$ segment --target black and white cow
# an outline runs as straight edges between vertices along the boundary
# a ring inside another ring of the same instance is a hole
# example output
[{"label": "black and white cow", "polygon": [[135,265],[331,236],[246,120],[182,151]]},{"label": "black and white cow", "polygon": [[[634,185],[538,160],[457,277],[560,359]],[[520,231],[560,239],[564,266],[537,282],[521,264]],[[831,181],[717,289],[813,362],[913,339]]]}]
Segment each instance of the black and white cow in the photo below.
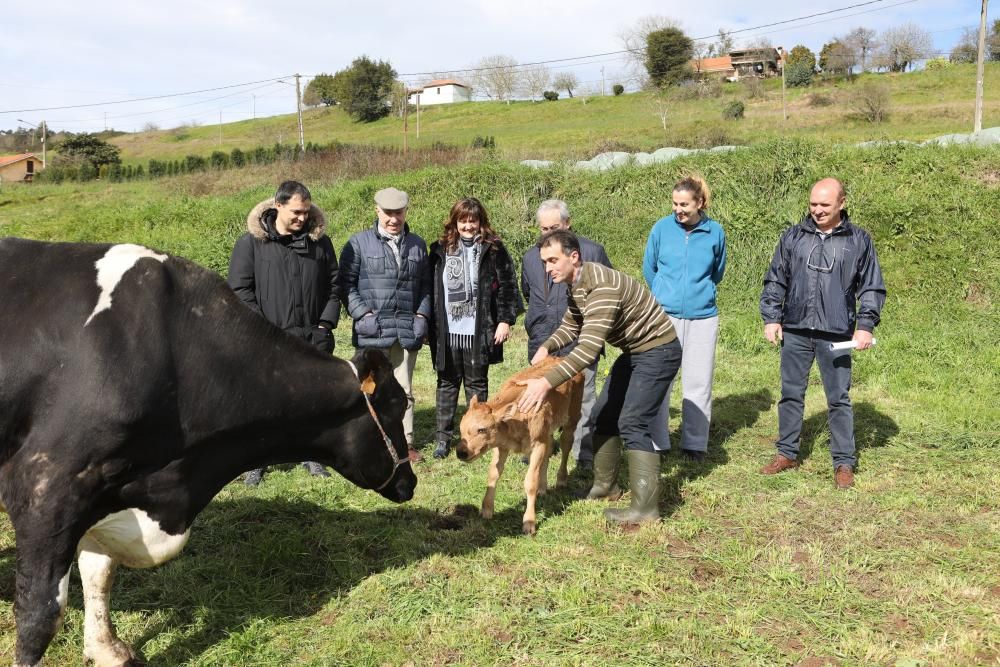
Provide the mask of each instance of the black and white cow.
[{"label": "black and white cow", "polygon": [[312,459],[331,466],[353,483],[399,503],[411,498],[417,481],[407,460],[402,424],[406,398],[381,352],[358,353],[353,364],[327,356],[272,326],[238,301],[220,277],[196,264],[135,245],[62,244],[0,238],[0,508],[8,512],[16,535],[16,665],[37,665],[62,621],[71,563],[78,555],[85,605],[84,656],[100,666],[130,664],[136,656],[116,635],[110,622],[109,593],[116,566],[151,567],[175,557],[185,545],[193,520],[222,487],[246,469]]}]

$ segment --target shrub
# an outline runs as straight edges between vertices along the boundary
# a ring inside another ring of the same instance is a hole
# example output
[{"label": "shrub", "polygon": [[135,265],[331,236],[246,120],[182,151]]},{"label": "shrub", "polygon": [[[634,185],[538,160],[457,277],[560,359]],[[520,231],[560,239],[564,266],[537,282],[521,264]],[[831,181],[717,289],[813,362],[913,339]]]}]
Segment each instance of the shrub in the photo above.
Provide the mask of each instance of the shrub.
[{"label": "shrub", "polygon": [[491,135],[487,135],[486,137],[476,136],[472,142],[472,148],[479,149],[495,149],[496,147],[495,138]]},{"label": "shrub", "polygon": [[246,163],[246,157],[242,150],[238,148],[234,148],[230,155],[230,162],[233,167],[239,168],[243,167]]},{"label": "shrub", "polygon": [[229,167],[230,162],[229,155],[222,151],[214,151],[209,158],[209,162],[212,169],[221,170]]},{"label": "shrub", "polygon": [[888,118],[890,105],[890,93],[887,84],[869,81],[856,90],[852,98],[852,106],[866,121],[873,123],[880,123]]},{"label": "shrub", "polygon": [[206,161],[204,157],[195,155],[188,155],[185,159],[186,171],[189,173],[200,171],[205,171],[206,167]]},{"label": "shrub", "polygon": [[926,61],[925,65],[925,69],[930,70],[943,70],[952,67],[954,63],[943,57],[936,57]]},{"label": "shrub", "polygon": [[815,93],[808,96],[807,102],[810,107],[826,107],[832,105],[834,101],[833,97],[829,95],[821,93]]},{"label": "shrub", "polygon": [[741,79],[745,94],[748,99],[763,99],[766,95],[763,83],[763,81],[759,78],[751,76],[752,77],[745,77]]},{"label": "shrub", "polygon": [[624,86],[620,84],[614,84],[612,88],[613,94],[616,96],[622,95],[624,92]]},{"label": "shrub", "polygon": [[808,62],[800,61],[793,64],[788,65],[785,70],[785,79],[788,86],[795,87],[801,87],[810,85],[815,72],[814,65]]},{"label": "shrub", "polygon": [[724,119],[731,120],[739,119],[744,117],[745,106],[743,102],[738,100],[734,100],[725,105],[722,111],[722,116]]},{"label": "shrub", "polygon": [[547,101],[554,101],[558,99],[559,95],[558,91],[543,91],[543,98]]}]

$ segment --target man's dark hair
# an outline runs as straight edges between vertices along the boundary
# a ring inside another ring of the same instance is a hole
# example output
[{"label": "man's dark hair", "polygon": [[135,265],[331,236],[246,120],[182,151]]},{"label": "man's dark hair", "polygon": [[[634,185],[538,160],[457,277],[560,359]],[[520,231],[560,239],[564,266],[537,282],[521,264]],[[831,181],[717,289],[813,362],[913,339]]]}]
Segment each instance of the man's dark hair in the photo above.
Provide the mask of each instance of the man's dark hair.
[{"label": "man's dark hair", "polygon": [[290,180],[280,183],[274,197],[276,203],[284,205],[292,198],[297,195],[304,201],[311,201],[311,195],[308,189],[300,182]]},{"label": "man's dark hair", "polygon": [[572,231],[560,229],[554,230],[543,235],[536,245],[539,250],[552,245],[558,245],[565,256],[569,257],[573,251],[577,252],[582,258],[582,254],[579,241],[577,237]]}]

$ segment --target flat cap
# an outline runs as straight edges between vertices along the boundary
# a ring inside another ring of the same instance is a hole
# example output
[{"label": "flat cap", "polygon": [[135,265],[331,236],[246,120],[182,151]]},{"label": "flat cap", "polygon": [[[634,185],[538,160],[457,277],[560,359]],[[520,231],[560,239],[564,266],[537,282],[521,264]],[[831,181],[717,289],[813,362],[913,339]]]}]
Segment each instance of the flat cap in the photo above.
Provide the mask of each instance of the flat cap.
[{"label": "flat cap", "polygon": [[406,192],[391,187],[377,191],[374,197],[375,204],[384,210],[398,210],[408,207],[409,198]]}]

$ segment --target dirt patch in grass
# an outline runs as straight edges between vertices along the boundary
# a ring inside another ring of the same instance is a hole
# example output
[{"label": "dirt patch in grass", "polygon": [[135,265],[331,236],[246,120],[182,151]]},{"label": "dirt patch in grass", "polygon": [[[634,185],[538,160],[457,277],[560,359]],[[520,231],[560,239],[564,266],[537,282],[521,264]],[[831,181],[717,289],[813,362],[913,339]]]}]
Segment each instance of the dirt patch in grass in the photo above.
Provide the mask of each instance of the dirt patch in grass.
[{"label": "dirt patch in grass", "polygon": [[994,169],[988,169],[981,175],[980,179],[983,183],[989,186],[994,187],[1000,186],[1000,170]]},{"label": "dirt patch in grass", "polygon": [[913,626],[907,618],[899,615],[890,615],[886,620],[882,630],[890,637],[911,637],[918,634],[918,630]]},{"label": "dirt patch in grass", "polygon": [[827,667],[829,666],[836,667],[842,664],[838,659],[832,657],[814,656],[810,656],[796,663],[796,667]]},{"label": "dirt patch in grass", "polygon": [[722,574],[722,569],[718,564],[711,561],[702,561],[695,565],[691,572],[691,579],[697,584],[701,586],[706,586],[710,584]]},{"label": "dirt patch in grass", "polygon": [[982,285],[975,282],[971,282],[966,290],[965,301],[970,304],[985,308],[990,306],[991,302],[987,289]]}]

